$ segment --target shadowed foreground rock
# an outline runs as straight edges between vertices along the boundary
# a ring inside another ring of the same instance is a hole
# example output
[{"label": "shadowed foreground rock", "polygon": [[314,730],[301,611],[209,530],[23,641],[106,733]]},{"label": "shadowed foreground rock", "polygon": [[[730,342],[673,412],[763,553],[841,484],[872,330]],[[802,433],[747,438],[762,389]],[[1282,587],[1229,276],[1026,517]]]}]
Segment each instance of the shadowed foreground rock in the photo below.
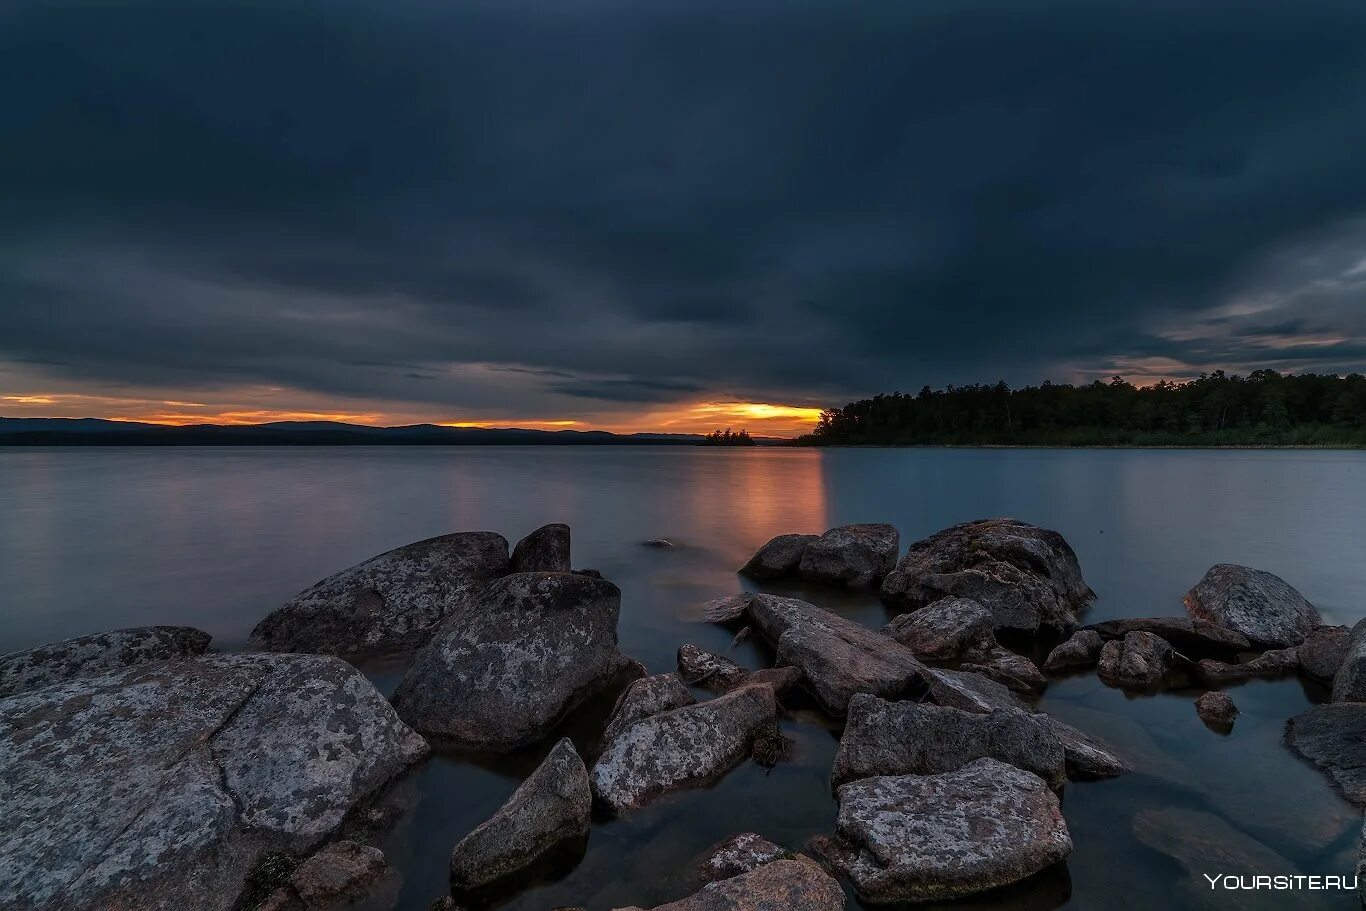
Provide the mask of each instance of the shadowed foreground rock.
[{"label": "shadowed foreground rock", "polygon": [[1362,620],[1352,629],[1345,644],[1341,647],[1342,657],[1333,679],[1332,692],[1332,702],[1366,702],[1366,620]]},{"label": "shadowed foreground rock", "polygon": [[1222,684],[1258,678],[1275,677],[1294,672],[1299,667],[1298,648],[1267,650],[1250,661],[1239,663],[1228,663],[1211,659],[1202,659],[1196,664],[1195,675],[1208,684]]},{"label": "shadowed foreground rock", "polygon": [[831,528],[805,547],[798,568],[798,575],[810,581],[854,587],[863,587],[876,584],[895,567],[899,546],[899,536],[895,527],[885,524],[860,524]]},{"label": "shadowed foreground rock", "polygon": [[1096,632],[1105,640],[1122,639],[1130,632],[1145,632],[1159,636],[1179,650],[1193,657],[1208,655],[1225,655],[1251,649],[1252,645],[1246,636],[1202,619],[1178,616],[1118,619],[1089,625],[1082,630]]},{"label": "shadowed foreground rock", "polygon": [[977,673],[1001,683],[1016,692],[1027,694],[1037,694],[1047,686],[1047,680],[1030,659],[1001,646],[993,639],[987,646],[964,653],[961,670]]},{"label": "shadowed foreground rock", "polygon": [[1039,776],[986,757],[949,773],[875,777],[844,785],[838,789],[839,811],[835,837],[817,839],[811,846],[827,863],[850,879],[859,896],[869,902],[928,901],[958,898],[1019,881],[1063,860],[1072,850],[1072,842],[1055,796]]},{"label": "shadowed foreground rock", "polygon": [[490,819],[480,825],[454,847],[450,866],[452,887],[458,889],[474,889],[488,884],[530,865],[561,842],[586,835],[589,829],[592,800],[586,768],[569,739],[562,739],[539,766]]},{"label": "shadowed foreground rock", "polygon": [[305,908],[321,908],[362,893],[389,869],[387,859],[379,849],[349,841],[342,841],[328,846],[302,863],[290,876],[290,886]]},{"label": "shadowed foreground rock", "polygon": [[1313,629],[1323,623],[1318,611],[1295,589],[1279,577],[1267,572],[1233,564],[1219,564],[1210,568],[1200,582],[1183,597],[1189,614],[1197,620],[1205,620],[1243,635],[1254,644],[1268,647],[1283,648],[1300,644]]},{"label": "shadowed foreground rock", "polygon": [[465,597],[489,580],[509,573],[508,543],[501,535],[490,532],[461,532],[428,539],[389,551],[314,584],[261,621],[250,634],[253,647],[265,651],[329,654],[353,658],[378,653],[418,648],[425,644],[440,624],[463,604]]},{"label": "shadowed foreground rock", "polygon": [[521,573],[495,580],[477,593],[419,653],[391,699],[400,716],[419,732],[470,748],[508,750],[544,737],[570,710],[617,679],[633,663],[616,648],[620,592],[612,583],[570,573]]},{"label": "shadowed foreground rock", "polygon": [[196,656],[205,652],[211,639],[209,634],[193,628],[176,626],[152,626],[117,630],[78,637],[0,656],[0,698],[77,678],[97,675],[147,662]]},{"label": "shadowed foreground rock", "polygon": [[1169,672],[1173,654],[1170,644],[1160,637],[1149,632],[1127,632],[1122,640],[1111,640],[1103,646],[1097,670],[1100,679],[1110,685],[1133,688],[1153,688],[1164,682]]},{"label": "shadowed foreground rock", "polygon": [[996,643],[994,635],[995,619],[992,613],[976,601],[958,597],[942,599],[913,612],[899,615],[884,627],[882,632],[904,645],[922,659],[940,661],[954,660],[969,650],[983,648]]},{"label": "shadowed foreground rock", "polygon": [[1312,630],[1297,650],[1302,673],[1311,679],[1331,686],[1346,657],[1351,637],[1351,630],[1345,626],[1322,625]]},{"label": "shadowed foreground rock", "polygon": [[738,572],[756,580],[770,580],[796,574],[804,552],[809,545],[818,539],[819,535],[795,534],[777,535],[761,547]]},{"label": "shadowed foreground rock", "polygon": [[1091,669],[1097,666],[1104,643],[1104,639],[1095,631],[1088,628],[1078,631],[1051,651],[1045,660],[1044,672],[1054,674]]},{"label": "shadowed foreground rock", "polygon": [[356,670],[336,658],[294,655],[217,655],[151,664],[58,684],[0,701],[0,882],[5,884],[5,909],[233,909],[256,861],[270,850],[305,855],[334,835],[347,813],[428,752],[426,743],[402,723],[378,691]]},{"label": "shadowed foreground rock", "polygon": [[[773,861],[744,874],[710,883],[688,898],[655,907],[652,911],[843,911],[845,904],[844,893],[837,882],[808,858],[797,857]],[[617,911],[643,911],[634,906]]]},{"label": "shadowed foreground rock", "polygon": [[1075,553],[1059,533],[1012,519],[988,519],[957,525],[915,543],[893,571],[884,580],[880,591],[883,602],[901,610],[914,610],[949,596],[973,599],[994,613],[996,626],[1033,631],[1042,626],[1065,628],[1075,625],[1078,612],[1095,597],[1083,580]]},{"label": "shadowed foreground rock", "polygon": [[1201,719],[1208,723],[1219,725],[1231,725],[1239,712],[1232,698],[1221,692],[1206,692],[1196,699],[1195,706],[1198,714]]},{"label": "shadowed foreground rock", "polygon": [[571,572],[571,530],[567,524],[554,523],[540,527],[518,542],[511,554],[510,571],[514,573],[533,572]]},{"label": "shadowed foreground rock", "polygon": [[1359,808],[1366,808],[1366,703],[1351,702],[1314,706],[1288,721],[1285,740],[1290,749],[1311,763],[1324,773],[1343,796]]}]

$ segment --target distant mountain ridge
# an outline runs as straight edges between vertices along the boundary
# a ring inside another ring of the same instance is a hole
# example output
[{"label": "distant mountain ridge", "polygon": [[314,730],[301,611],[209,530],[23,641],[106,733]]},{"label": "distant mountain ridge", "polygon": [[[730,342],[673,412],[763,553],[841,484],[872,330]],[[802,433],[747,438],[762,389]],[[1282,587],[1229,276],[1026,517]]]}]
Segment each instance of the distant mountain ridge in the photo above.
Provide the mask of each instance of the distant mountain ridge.
[{"label": "distant mountain ridge", "polygon": [[614,434],[604,431],[453,427],[425,424],[384,427],[324,421],[289,421],[247,425],[206,424],[178,426],[88,418],[0,418],[0,446],[117,445],[584,445],[693,445],[703,443],[702,435],[657,433]]}]

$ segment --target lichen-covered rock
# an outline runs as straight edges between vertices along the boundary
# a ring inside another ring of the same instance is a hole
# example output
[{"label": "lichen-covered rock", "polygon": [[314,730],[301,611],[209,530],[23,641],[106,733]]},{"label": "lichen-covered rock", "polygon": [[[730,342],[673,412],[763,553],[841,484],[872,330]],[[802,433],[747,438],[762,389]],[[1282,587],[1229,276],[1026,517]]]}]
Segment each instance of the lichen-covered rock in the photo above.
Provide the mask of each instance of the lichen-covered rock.
[{"label": "lichen-covered rock", "polygon": [[621,732],[643,718],[683,706],[695,704],[696,700],[689,689],[677,675],[672,672],[636,679],[619,696],[601,738],[603,746],[609,743]]},{"label": "lichen-covered rock", "polygon": [[898,615],[881,631],[909,648],[919,657],[926,660],[946,661],[955,659],[967,651],[995,644],[994,629],[996,624],[994,615],[978,602],[965,598],[952,597],[939,600],[914,612]]},{"label": "lichen-covered rock", "polygon": [[1231,724],[1239,712],[1232,698],[1223,692],[1211,691],[1202,694],[1197,698],[1195,705],[1197,713],[1201,719],[1209,723],[1226,725]]},{"label": "lichen-covered rock", "polygon": [[772,688],[762,683],[740,687],[716,698],[644,717],[622,730],[608,743],[589,774],[594,797],[616,814],[639,808],[663,794],[715,780],[747,756],[757,735],[777,722],[777,704]]},{"label": "lichen-covered rock", "polygon": [[1098,632],[1090,629],[1084,629],[1078,631],[1051,651],[1045,660],[1044,671],[1053,674],[1092,669],[1098,664],[1104,641]]},{"label": "lichen-covered rock", "polygon": [[1312,679],[1321,683],[1332,684],[1347,655],[1351,632],[1347,626],[1320,625],[1310,632],[1303,643],[1296,648],[1302,673]]},{"label": "lichen-covered rock", "polygon": [[724,841],[710,850],[699,864],[699,872],[704,882],[712,882],[733,877],[749,872],[774,861],[793,856],[791,852],[755,833],[742,833]]},{"label": "lichen-covered rock", "polygon": [[703,619],[710,623],[728,623],[739,619],[744,616],[748,608],[752,595],[747,591],[722,598],[709,601],[703,606]]},{"label": "lichen-covered rock", "polygon": [[1343,649],[1339,668],[1333,677],[1332,702],[1366,702],[1366,619],[1354,626]]},{"label": "lichen-covered rock", "polygon": [[[776,860],[740,875],[710,883],[694,894],[678,901],[657,906],[651,911],[844,911],[845,897],[839,883],[808,858],[796,857]],[[617,911],[642,911],[631,906]]]},{"label": "lichen-covered rock", "polygon": [[799,600],[761,594],[753,597],[749,610],[754,625],[776,648],[775,664],[793,666],[801,670],[808,685],[824,708],[832,714],[843,715],[850,697],[856,692],[868,692],[892,699],[924,689],[925,668],[911,651],[892,639],[835,614]]},{"label": "lichen-covered rock", "polygon": [[1210,568],[1200,582],[1183,597],[1190,616],[1240,633],[1256,645],[1281,648],[1299,645],[1311,631],[1323,623],[1319,613],[1298,591],[1280,578],[1268,572],[1231,564],[1219,564]]},{"label": "lichen-covered rock", "polygon": [[1203,681],[1209,684],[1221,684],[1265,677],[1275,677],[1294,672],[1299,666],[1298,652],[1296,648],[1283,649],[1266,651],[1254,659],[1240,663],[1228,663],[1212,659],[1201,659],[1196,666],[1196,675]]},{"label": "lichen-covered rock", "polygon": [[1285,740],[1290,749],[1318,768],[1348,800],[1359,808],[1366,808],[1366,702],[1345,702],[1314,706],[1287,721]]},{"label": "lichen-covered rock", "polygon": [[698,685],[709,684],[714,686],[727,687],[739,681],[749,673],[746,669],[727,658],[701,649],[691,644],[685,644],[679,648],[677,655],[679,674],[689,685]]},{"label": "lichen-covered rock", "polygon": [[895,527],[885,524],[857,524],[830,529],[804,548],[798,568],[799,575],[806,580],[852,587],[863,587],[876,584],[895,567],[898,552],[899,536]]},{"label": "lichen-covered rock", "polygon": [[386,857],[380,849],[350,841],[340,841],[326,847],[303,862],[290,876],[290,885],[306,908],[324,908],[341,900],[360,895],[389,869]]},{"label": "lichen-covered rock", "polygon": [[1065,757],[1061,743],[1043,717],[1001,708],[985,715],[916,702],[890,702],[861,693],[850,701],[848,720],[832,768],[832,785],[876,776],[939,773],[957,769],[986,756],[1037,774],[1052,787],[1061,787],[1066,778]]},{"label": "lichen-covered rock", "polygon": [[818,539],[819,535],[795,534],[777,535],[761,547],[738,572],[757,580],[768,580],[796,574],[807,546]]},{"label": "lichen-covered rock", "polygon": [[610,582],[565,573],[520,573],[489,582],[419,653],[391,699],[400,716],[418,731],[465,747],[498,750],[511,749],[544,737],[569,711],[619,678],[633,663],[616,648],[621,591]]},{"label": "lichen-covered rock", "polygon": [[1047,686],[1047,680],[1030,659],[1002,647],[993,640],[989,645],[966,653],[960,666],[962,670],[981,674],[1000,683],[1019,693],[1034,694],[1041,692]]},{"label": "lichen-covered rock", "polygon": [[426,754],[427,744],[400,721],[382,695],[355,669],[335,658],[297,655],[216,655],[141,665],[96,677],[79,678],[0,701],[0,875],[11,907],[43,911],[56,908],[229,909],[235,905],[257,860],[270,851],[305,855],[332,836],[352,809]]},{"label": "lichen-covered rock", "polygon": [[530,865],[557,845],[567,840],[586,836],[590,826],[592,799],[586,768],[568,738],[560,740],[546,758],[490,819],[481,824],[455,846],[450,865],[452,887],[459,889],[473,889],[484,886]]},{"label": "lichen-covered rock", "polygon": [[1242,634],[1202,619],[1180,616],[1119,619],[1092,624],[1082,630],[1097,632],[1104,640],[1121,639],[1130,632],[1146,632],[1159,636],[1178,649],[1191,656],[1217,655],[1222,656],[1252,648],[1250,641]]},{"label": "lichen-covered rock", "polygon": [[884,776],[855,781],[838,788],[839,810],[835,837],[818,839],[812,846],[827,863],[850,879],[860,898],[873,903],[935,901],[963,897],[1022,880],[1066,858],[1073,845],[1056,797],[1039,776],[985,757],[956,770],[933,775]]},{"label": "lichen-covered rock", "polygon": [[92,676],[147,662],[191,657],[205,652],[211,639],[209,634],[190,627],[168,626],[152,626],[117,630],[78,637],[0,656],[0,698],[81,677]]},{"label": "lichen-covered rock", "polygon": [[537,572],[571,572],[571,532],[568,524],[552,523],[538,528],[517,543],[512,552],[509,570],[514,573]]},{"label": "lichen-covered rock", "polygon": [[949,596],[973,599],[992,611],[997,627],[1034,631],[1043,626],[1065,629],[1075,625],[1078,612],[1095,597],[1083,580],[1075,553],[1059,533],[1012,519],[988,519],[957,525],[915,543],[883,582],[880,593],[883,601],[897,609],[914,610]]},{"label": "lichen-covered rock", "polygon": [[461,532],[428,539],[389,551],[314,584],[258,623],[250,635],[254,648],[275,652],[330,654],[348,658],[419,648],[426,642],[444,620],[463,606],[466,598],[488,580],[507,574],[510,566],[506,539],[493,532]]},{"label": "lichen-covered rock", "polygon": [[1153,688],[1164,682],[1169,671],[1173,652],[1170,644],[1160,637],[1148,632],[1129,632],[1120,640],[1111,640],[1103,646],[1098,666],[1098,677],[1109,685],[1136,688]]}]

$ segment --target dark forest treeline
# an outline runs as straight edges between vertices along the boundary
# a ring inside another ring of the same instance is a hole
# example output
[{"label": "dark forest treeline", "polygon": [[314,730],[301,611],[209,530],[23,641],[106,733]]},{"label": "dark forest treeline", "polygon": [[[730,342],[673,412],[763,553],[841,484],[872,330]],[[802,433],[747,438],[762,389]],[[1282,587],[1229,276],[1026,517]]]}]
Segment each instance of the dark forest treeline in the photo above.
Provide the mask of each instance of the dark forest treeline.
[{"label": "dark forest treeline", "polygon": [[706,435],[702,441],[702,445],[725,446],[752,446],[757,444],[745,428],[735,433],[730,427],[723,430],[718,429]]},{"label": "dark forest treeline", "polygon": [[1187,382],[1137,387],[1118,377],[1081,386],[1048,383],[1013,390],[1003,383],[920,390],[918,394],[889,393],[825,411],[816,430],[798,441],[807,444],[998,445],[1350,446],[1366,448],[1366,376],[1284,375],[1266,369],[1247,376],[1227,375],[1221,370]]}]

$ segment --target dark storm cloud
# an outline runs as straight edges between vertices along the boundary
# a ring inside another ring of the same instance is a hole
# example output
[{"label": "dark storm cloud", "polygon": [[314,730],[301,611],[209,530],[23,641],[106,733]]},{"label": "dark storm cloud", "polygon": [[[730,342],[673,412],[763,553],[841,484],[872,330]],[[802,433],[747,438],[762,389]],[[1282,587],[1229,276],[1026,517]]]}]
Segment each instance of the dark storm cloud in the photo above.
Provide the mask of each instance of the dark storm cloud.
[{"label": "dark storm cloud", "polygon": [[88,383],[177,387],[264,383],[326,394],[544,415],[577,401],[662,402],[722,389],[750,400],[812,402],[926,383],[1057,378],[1159,359],[1195,366],[1361,369],[1366,237],[1354,220],[1366,211],[1366,5],[1354,2],[786,2],[269,2],[8,0],[0,9],[0,359],[46,365],[51,375]]}]

